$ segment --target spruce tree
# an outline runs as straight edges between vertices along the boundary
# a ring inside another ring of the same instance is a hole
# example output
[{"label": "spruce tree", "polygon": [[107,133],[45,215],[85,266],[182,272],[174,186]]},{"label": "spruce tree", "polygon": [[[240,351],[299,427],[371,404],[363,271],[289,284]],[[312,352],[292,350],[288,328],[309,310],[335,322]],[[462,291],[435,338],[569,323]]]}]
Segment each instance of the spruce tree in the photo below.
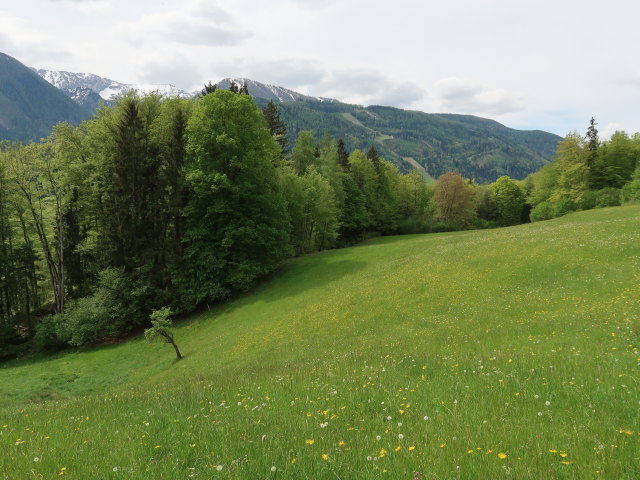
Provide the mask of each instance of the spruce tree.
[{"label": "spruce tree", "polygon": [[269,99],[269,101],[263,110],[263,114],[270,132],[280,146],[282,156],[288,155],[289,145],[286,123],[281,118],[280,111],[273,101]]},{"label": "spruce tree", "polygon": [[346,149],[344,141],[341,137],[337,144],[337,151],[338,155],[337,159],[338,163],[342,168],[345,172],[349,170],[349,155]]},{"label": "spruce tree", "polygon": [[210,80],[208,83],[204,85],[204,89],[202,90],[200,95],[203,96],[207,95],[207,94],[215,92],[217,89],[217,85],[212,83]]}]

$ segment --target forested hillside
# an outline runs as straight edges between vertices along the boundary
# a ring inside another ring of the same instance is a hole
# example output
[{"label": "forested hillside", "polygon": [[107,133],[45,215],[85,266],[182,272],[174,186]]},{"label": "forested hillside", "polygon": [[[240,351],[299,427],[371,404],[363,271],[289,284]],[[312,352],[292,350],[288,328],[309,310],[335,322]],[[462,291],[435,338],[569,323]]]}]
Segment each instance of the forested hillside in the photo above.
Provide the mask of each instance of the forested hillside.
[{"label": "forested hillside", "polygon": [[91,113],[74,102],[63,93],[42,79],[35,73],[10,56],[0,53],[0,140],[19,141],[36,141],[49,135],[54,125],[64,120],[76,124],[89,117]]},{"label": "forested hillside", "polygon": [[543,131],[521,131],[508,128],[494,121],[472,116],[448,114],[431,114],[388,107],[376,106],[364,107],[336,102],[304,100],[279,104],[293,136],[302,130],[326,131],[335,138],[343,138],[349,149],[365,149],[372,144],[387,159],[396,164],[402,171],[407,172],[418,166],[425,175],[435,178],[446,172],[455,171],[479,183],[493,182],[503,174],[516,179],[523,179],[529,174],[538,170],[552,159],[560,137]]}]

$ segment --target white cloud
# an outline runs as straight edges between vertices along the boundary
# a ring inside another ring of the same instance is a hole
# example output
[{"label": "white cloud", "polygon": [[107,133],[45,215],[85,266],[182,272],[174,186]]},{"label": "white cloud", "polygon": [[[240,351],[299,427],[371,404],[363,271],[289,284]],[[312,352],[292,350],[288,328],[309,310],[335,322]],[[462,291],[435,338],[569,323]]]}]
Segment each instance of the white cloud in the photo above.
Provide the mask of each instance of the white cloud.
[{"label": "white cloud", "polygon": [[52,3],[59,5],[85,13],[104,13],[114,8],[111,2],[106,0],[48,0]]},{"label": "white cloud", "polygon": [[121,23],[118,28],[119,32],[135,46],[172,43],[186,44],[192,46],[230,46],[239,44],[245,39],[251,36],[250,32],[238,27],[232,16],[227,11],[215,6],[196,2],[185,8],[144,15],[137,21]]},{"label": "white cloud", "polygon": [[450,77],[438,81],[433,92],[433,99],[437,105],[445,111],[480,114],[500,115],[522,111],[525,105],[521,95],[502,89],[491,87],[467,78]]}]

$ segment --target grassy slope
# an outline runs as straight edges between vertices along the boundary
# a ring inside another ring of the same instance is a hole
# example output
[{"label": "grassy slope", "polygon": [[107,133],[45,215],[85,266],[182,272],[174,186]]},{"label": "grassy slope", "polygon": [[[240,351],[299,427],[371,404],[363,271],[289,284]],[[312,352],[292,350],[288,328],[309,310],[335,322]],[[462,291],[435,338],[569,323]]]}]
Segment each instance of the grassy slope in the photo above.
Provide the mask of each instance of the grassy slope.
[{"label": "grassy slope", "polygon": [[633,206],[580,213],[552,221],[497,230],[378,239],[354,248],[321,253],[291,262],[282,273],[250,295],[183,322],[175,336],[187,358],[175,364],[171,347],[134,340],[118,346],[1,366],[0,377],[0,478],[46,478],[61,473],[77,478],[376,478],[438,478],[638,478],[640,474],[640,386],[638,381],[640,309],[640,207]]}]

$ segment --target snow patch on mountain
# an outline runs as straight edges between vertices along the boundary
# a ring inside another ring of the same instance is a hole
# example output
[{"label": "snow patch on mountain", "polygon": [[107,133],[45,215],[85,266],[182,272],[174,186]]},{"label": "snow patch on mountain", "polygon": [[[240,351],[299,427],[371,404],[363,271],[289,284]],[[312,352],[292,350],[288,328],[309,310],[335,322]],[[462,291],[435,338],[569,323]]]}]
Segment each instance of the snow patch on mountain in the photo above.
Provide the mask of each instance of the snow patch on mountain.
[{"label": "snow patch on mountain", "polygon": [[42,78],[63,91],[73,98],[73,93],[79,88],[88,88],[99,95],[102,99],[108,102],[112,102],[126,93],[131,90],[136,90],[141,94],[147,94],[153,92],[158,92],[161,96],[172,97],[178,96],[180,97],[189,98],[194,96],[194,92],[187,92],[171,84],[126,84],[92,74],[88,73],[78,73],[62,71],[53,71],[40,69],[35,70]]}]

